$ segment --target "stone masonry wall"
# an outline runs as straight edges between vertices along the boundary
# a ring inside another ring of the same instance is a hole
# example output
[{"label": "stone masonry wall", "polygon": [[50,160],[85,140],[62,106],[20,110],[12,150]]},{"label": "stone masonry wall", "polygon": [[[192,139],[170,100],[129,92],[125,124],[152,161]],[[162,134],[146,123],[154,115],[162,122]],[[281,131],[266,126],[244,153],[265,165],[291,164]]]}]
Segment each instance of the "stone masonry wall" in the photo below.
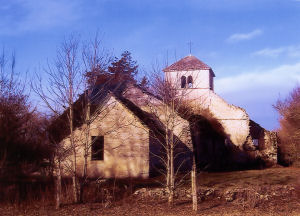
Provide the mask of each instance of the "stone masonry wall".
[{"label": "stone masonry wall", "polygon": [[[107,178],[118,177],[122,178],[129,177],[148,177],[149,173],[149,131],[126,107],[113,97],[111,97],[101,113],[91,125],[90,136],[88,137],[95,136],[104,136],[104,160],[91,160],[91,153],[89,148],[88,161],[88,177],[103,177]],[[84,152],[85,130],[84,126],[83,126],[75,130],[75,140],[77,147],[77,165],[78,175],[82,174],[84,160],[83,153]],[[69,174],[70,169],[73,159],[72,154],[63,162],[64,172],[65,174]],[[71,145],[68,137],[62,141],[67,146]]]}]

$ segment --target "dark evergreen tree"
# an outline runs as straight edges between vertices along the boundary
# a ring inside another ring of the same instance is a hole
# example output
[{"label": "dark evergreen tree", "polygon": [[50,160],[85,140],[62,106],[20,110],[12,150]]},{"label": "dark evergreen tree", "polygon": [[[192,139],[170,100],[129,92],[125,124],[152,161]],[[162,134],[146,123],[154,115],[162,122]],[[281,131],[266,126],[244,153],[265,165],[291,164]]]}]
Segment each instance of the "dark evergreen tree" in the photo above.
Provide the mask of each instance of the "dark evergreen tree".
[{"label": "dark evergreen tree", "polygon": [[138,71],[138,67],[137,62],[132,59],[131,54],[129,51],[125,51],[121,54],[121,58],[120,59],[116,58],[115,59],[112,63],[110,67],[108,67],[108,72],[112,75],[114,80],[117,82],[128,81],[132,81],[136,83],[135,76],[137,75]]},{"label": "dark evergreen tree", "polygon": [[145,76],[143,76],[142,80],[141,80],[139,85],[143,88],[146,89],[149,87],[149,81],[147,77]]}]

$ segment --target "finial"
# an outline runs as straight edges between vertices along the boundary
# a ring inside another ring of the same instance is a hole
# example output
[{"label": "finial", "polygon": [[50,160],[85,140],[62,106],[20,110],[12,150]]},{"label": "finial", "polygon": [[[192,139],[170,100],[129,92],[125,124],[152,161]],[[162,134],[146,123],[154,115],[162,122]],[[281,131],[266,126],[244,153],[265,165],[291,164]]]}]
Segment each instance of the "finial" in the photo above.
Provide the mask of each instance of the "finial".
[{"label": "finial", "polygon": [[188,42],[189,48],[189,56],[191,56],[192,48],[192,42],[190,42],[192,41]]}]

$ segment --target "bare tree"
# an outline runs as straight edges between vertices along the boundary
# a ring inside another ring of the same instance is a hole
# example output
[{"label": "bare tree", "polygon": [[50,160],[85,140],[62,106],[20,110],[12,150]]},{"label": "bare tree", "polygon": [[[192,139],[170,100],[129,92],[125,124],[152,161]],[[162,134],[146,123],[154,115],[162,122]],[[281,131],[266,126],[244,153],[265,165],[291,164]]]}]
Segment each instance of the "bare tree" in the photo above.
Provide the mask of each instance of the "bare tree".
[{"label": "bare tree", "polygon": [[[165,186],[169,194],[168,201],[170,205],[173,205],[174,199],[174,192],[177,186],[179,186],[182,181],[186,176],[182,176],[178,179],[181,168],[188,163],[186,159],[192,164],[191,174],[193,207],[193,210],[197,210],[196,176],[195,156],[191,138],[190,124],[187,120],[192,114],[192,110],[189,106],[186,97],[189,92],[184,90],[178,91],[175,85],[179,82],[175,80],[169,80],[168,77],[164,77],[159,73],[157,68],[154,68],[155,73],[152,75],[151,86],[153,94],[159,99],[150,101],[148,105],[150,113],[155,116],[155,118],[160,120],[164,128],[161,132],[156,132],[155,138],[161,147],[162,152],[151,152],[153,156],[158,158],[164,166],[165,172],[160,172],[166,177]],[[158,137],[163,135],[165,139],[159,139]]]},{"label": "bare tree", "polygon": [[[93,40],[84,44],[82,52],[82,59],[84,67],[84,92],[77,101],[80,105],[80,126],[80,135],[77,137],[76,142],[81,150],[83,149],[83,160],[82,171],[79,180],[79,201],[83,202],[84,189],[89,180],[88,171],[88,160],[90,155],[94,140],[92,140],[90,131],[94,129],[95,125],[93,123],[95,120],[100,121],[106,117],[114,107],[116,104],[103,104],[103,98],[105,98],[107,94],[115,94],[123,84],[129,81],[133,82],[133,72],[137,73],[137,67],[136,62],[132,60],[129,52],[126,52],[126,58],[123,56],[120,60],[116,59],[113,61],[112,55],[105,49],[103,47],[97,33]],[[112,127],[105,132],[105,136],[127,125],[121,124],[119,126],[117,121]],[[131,79],[127,80],[129,76]]]},{"label": "bare tree", "polygon": [[[38,83],[32,84],[34,92],[37,93],[47,106],[57,117],[67,108],[66,115],[67,115],[69,131],[69,137],[71,152],[73,157],[72,166],[73,197],[75,203],[78,201],[78,184],[76,175],[77,171],[76,160],[77,162],[77,153],[76,155],[77,147],[74,138],[74,103],[77,99],[79,94],[82,90],[82,80],[83,76],[82,69],[82,65],[79,54],[79,40],[75,35],[71,35],[69,38],[65,38],[57,52],[57,56],[53,64],[48,63],[48,67],[43,71],[49,76],[45,87],[40,74],[35,74],[38,78]],[[57,172],[59,175],[60,171]]]},{"label": "bare tree", "polygon": [[[84,189],[88,179],[88,158],[93,143],[90,137],[91,124],[99,115],[103,107],[99,104],[93,107],[93,111],[91,114],[91,104],[97,104],[97,102],[106,92],[112,79],[108,75],[107,69],[109,65],[112,61],[112,57],[110,53],[105,49],[103,47],[97,33],[93,40],[85,44],[82,53],[82,57],[84,65],[84,83],[85,89],[82,100],[83,100],[82,107],[83,112],[82,113],[81,120],[84,126],[82,131],[84,135],[84,138],[82,144],[84,155],[83,169],[81,178],[80,183],[80,196],[79,198],[80,202],[83,202]],[[98,83],[100,77],[105,77],[98,89],[96,91],[92,91],[97,87]]]}]

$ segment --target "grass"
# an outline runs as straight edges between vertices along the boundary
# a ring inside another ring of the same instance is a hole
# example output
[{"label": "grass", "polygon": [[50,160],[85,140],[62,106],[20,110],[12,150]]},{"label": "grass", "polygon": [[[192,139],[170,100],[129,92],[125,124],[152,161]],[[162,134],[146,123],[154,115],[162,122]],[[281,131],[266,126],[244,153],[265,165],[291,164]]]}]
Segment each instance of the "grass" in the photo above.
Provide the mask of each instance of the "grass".
[{"label": "grass", "polygon": [[263,185],[275,185],[279,184],[282,185],[286,185],[295,183],[299,180],[300,172],[300,168],[270,168],[263,170],[256,170],[236,171],[232,172],[210,173],[203,173],[199,174],[198,179],[198,185],[202,186],[224,188],[230,186],[238,186],[245,187]]},{"label": "grass", "polygon": [[[299,196],[283,187],[293,187],[300,192],[300,168],[273,168],[262,170],[254,170],[214,173],[203,172],[198,175],[198,186],[201,187],[211,188],[217,191],[223,192],[228,190],[232,191],[236,188],[245,188],[246,193],[240,194],[236,201],[230,202],[218,198],[219,195],[210,199],[205,199],[199,202],[199,210],[197,214],[191,210],[191,202],[190,198],[183,200],[176,200],[175,206],[170,208],[165,200],[143,198],[136,196],[127,196],[119,200],[114,201],[110,206],[105,208],[101,202],[95,203],[89,202],[82,204],[64,204],[60,210],[54,210],[53,203],[49,204],[35,202],[30,205],[15,206],[0,204],[0,211],[2,215],[99,215],[245,215],[300,215],[300,207]],[[163,178],[158,177],[153,179],[119,180],[119,185],[124,184],[128,184],[128,180],[133,186],[133,190],[143,187],[151,188],[159,186],[156,181]],[[259,199],[259,195],[271,195],[275,192],[277,194],[265,202]],[[98,196],[101,194],[94,194],[98,191],[91,189],[91,196]],[[188,178],[184,187],[190,188],[190,184]],[[253,195],[252,191],[259,192],[258,198]],[[247,205],[246,201],[254,204]],[[245,199],[240,196],[245,196]]]}]

